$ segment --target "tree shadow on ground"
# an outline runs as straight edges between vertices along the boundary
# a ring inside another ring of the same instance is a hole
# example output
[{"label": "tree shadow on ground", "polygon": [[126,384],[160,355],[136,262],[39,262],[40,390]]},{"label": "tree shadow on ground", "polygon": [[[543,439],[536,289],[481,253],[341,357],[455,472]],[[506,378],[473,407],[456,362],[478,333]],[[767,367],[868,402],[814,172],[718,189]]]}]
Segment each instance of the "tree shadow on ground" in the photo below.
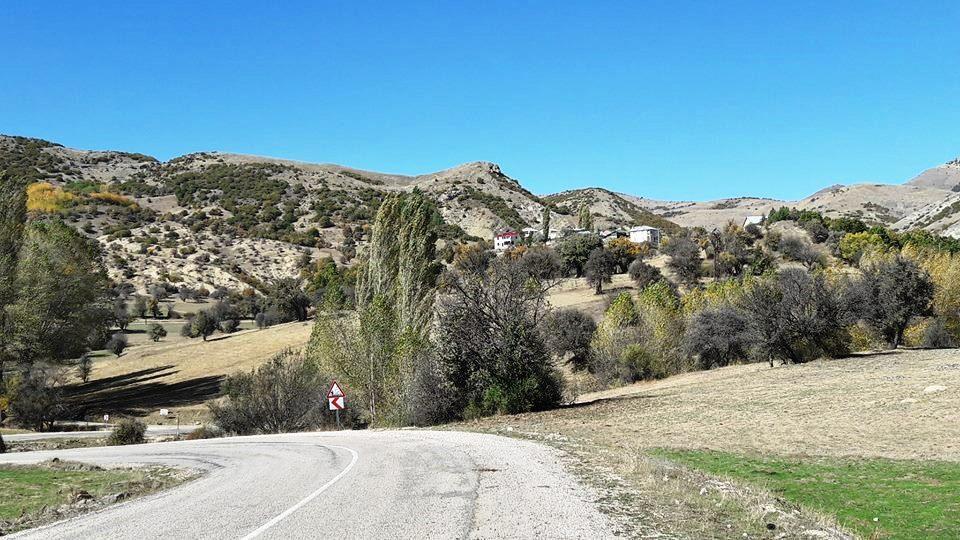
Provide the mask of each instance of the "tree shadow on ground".
[{"label": "tree shadow on ground", "polygon": [[133,416],[143,416],[160,407],[175,407],[200,404],[218,395],[223,376],[208,376],[170,383],[159,382],[159,380],[178,373],[174,366],[163,366],[136,371],[122,375],[65,386],[64,391],[65,397],[73,416],[77,419],[105,414],[113,414]]},{"label": "tree shadow on ground", "polygon": [[[874,351],[864,352],[856,352],[852,353],[847,357],[854,358],[869,358],[887,356],[893,356],[901,354],[906,350],[910,349],[900,348],[898,349],[894,349]],[[924,349],[915,349],[919,351]]]},{"label": "tree shadow on ground", "polygon": [[618,295],[624,292],[633,292],[635,289],[629,286],[617,286],[615,287],[604,287],[603,292],[604,295]]},{"label": "tree shadow on ground", "polygon": [[618,396],[600,397],[586,401],[561,404],[557,409],[575,409],[587,407],[603,403],[632,400],[649,399],[661,397],[669,394],[640,394],[639,392],[635,394],[627,394]]}]

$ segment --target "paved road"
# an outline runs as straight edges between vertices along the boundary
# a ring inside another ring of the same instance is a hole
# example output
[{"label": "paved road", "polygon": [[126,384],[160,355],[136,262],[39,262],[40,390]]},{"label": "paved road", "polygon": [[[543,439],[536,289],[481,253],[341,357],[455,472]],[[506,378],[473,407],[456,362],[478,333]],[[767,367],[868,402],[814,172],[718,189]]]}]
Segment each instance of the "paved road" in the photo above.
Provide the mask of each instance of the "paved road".
[{"label": "paved road", "polygon": [[611,538],[610,525],[591,500],[597,498],[563,471],[557,451],[534,443],[483,434],[403,430],[273,435],[0,455],[0,462],[30,463],[57,457],[106,465],[148,463],[196,468],[207,472],[202,478],[162,493],[123,503],[105,510],[13,536],[20,538],[276,538]]},{"label": "paved road", "polygon": [[[3,435],[5,441],[9,442],[26,441],[33,441],[53,439],[92,439],[109,437],[112,429],[101,429],[103,430],[85,431],[39,432],[17,434]],[[177,427],[165,425],[149,425],[145,434],[147,438],[164,437],[174,437],[177,433]],[[194,425],[183,425],[178,429],[181,435],[194,431],[198,427]],[[103,427],[107,425],[98,424],[98,426]]]}]

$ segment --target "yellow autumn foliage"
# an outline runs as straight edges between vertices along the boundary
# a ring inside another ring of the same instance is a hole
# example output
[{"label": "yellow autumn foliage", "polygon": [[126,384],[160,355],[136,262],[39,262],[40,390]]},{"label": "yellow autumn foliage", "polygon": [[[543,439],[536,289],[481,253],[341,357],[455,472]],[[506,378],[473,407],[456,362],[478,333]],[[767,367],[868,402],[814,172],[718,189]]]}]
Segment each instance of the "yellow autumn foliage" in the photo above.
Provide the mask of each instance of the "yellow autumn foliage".
[{"label": "yellow autumn foliage", "polygon": [[109,204],[124,206],[135,207],[136,203],[128,197],[115,193],[107,191],[100,191],[98,192],[91,193],[87,196],[93,200]]},{"label": "yellow autumn foliage", "polygon": [[63,210],[67,204],[74,200],[75,196],[47,182],[38,182],[32,184],[27,187],[27,210],[31,212],[53,213],[57,213]]},{"label": "yellow autumn foliage", "polygon": [[933,306],[934,311],[943,321],[949,332],[955,336],[960,336],[960,254],[952,254],[947,252],[922,249],[907,245],[900,253],[905,257],[914,260],[930,275],[935,287]]}]

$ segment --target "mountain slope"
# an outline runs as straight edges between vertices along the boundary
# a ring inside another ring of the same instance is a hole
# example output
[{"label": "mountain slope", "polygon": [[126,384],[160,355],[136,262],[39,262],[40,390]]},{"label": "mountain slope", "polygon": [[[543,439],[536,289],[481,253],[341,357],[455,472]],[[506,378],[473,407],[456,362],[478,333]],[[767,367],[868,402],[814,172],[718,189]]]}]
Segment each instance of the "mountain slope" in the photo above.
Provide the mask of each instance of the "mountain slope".
[{"label": "mountain slope", "polygon": [[542,198],[565,215],[577,217],[580,207],[587,206],[594,219],[595,226],[599,228],[626,227],[637,225],[646,225],[660,228],[668,232],[674,231],[679,228],[677,224],[638,205],[631,196],[617,193],[601,188],[586,188],[566,191]]},{"label": "mountain slope", "polygon": [[397,192],[419,189],[435,200],[444,219],[443,238],[449,241],[488,239],[504,229],[541,228],[544,210],[549,207],[552,230],[576,227],[579,208],[587,205],[598,228],[652,225],[673,233],[679,226],[714,228],[785,205],[817,210],[829,216],[850,216],[900,229],[923,228],[942,234],[960,236],[960,192],[960,160],[926,171],[904,185],[864,184],[828,187],[798,202],[746,197],[703,202],[659,201],[599,188],[584,188],[538,197],[491,162],[472,162],[429,174],[411,176],[373,172],[332,164],[315,164],[265,157],[215,152],[192,153],[163,162],[147,155],[123,152],[75,150],[43,140],[0,135],[0,168],[27,183],[49,183],[35,193],[32,210],[56,213],[102,245],[111,278],[129,282],[140,288],[162,281],[191,286],[257,287],[275,278],[296,275],[306,260],[326,256],[348,263],[368,236],[370,223],[384,197]]},{"label": "mountain slope", "polygon": [[866,222],[880,224],[889,226],[931,204],[941,201],[951,193],[940,189],[916,185],[862,184],[846,186],[833,186],[820,191],[798,202],[794,206],[803,209],[817,210],[830,217],[846,216],[859,218]]},{"label": "mountain slope", "polygon": [[960,157],[945,164],[926,170],[906,183],[910,185],[935,188],[945,190],[960,191]]},{"label": "mountain slope", "polygon": [[[142,290],[150,284],[164,281],[196,287],[254,287],[278,277],[296,275],[307,254],[312,260],[322,255],[348,262],[368,236],[370,223],[382,199],[392,193],[417,189],[435,199],[445,222],[442,236],[448,240],[489,239],[500,230],[542,226],[544,208],[550,204],[552,229],[575,226],[575,218],[533,194],[490,162],[475,162],[424,175],[409,176],[371,172],[333,164],[313,164],[272,158],[215,152],[198,152],[162,162],[149,156],[121,152],[76,150],[38,139],[0,136],[0,167],[28,183],[46,182],[43,201],[32,201],[33,210],[57,213],[103,246],[110,275],[116,280],[129,281]],[[604,190],[599,190],[619,211],[617,225],[644,223],[670,227],[670,223]]]},{"label": "mountain slope", "polygon": [[772,210],[792,203],[772,199],[745,197],[732,198],[709,201],[661,201],[632,196],[624,197],[650,212],[655,213],[684,227],[702,227],[706,229],[720,228],[730,222],[741,224],[747,216],[760,215],[766,215]]}]

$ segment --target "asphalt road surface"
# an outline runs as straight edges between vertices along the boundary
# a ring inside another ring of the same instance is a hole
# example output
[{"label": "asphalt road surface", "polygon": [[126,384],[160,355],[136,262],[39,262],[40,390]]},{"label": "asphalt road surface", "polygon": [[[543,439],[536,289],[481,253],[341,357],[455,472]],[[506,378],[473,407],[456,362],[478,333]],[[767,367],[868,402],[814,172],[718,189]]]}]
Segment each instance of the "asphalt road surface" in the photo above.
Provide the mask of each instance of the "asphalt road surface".
[{"label": "asphalt road surface", "polygon": [[103,510],[11,536],[15,538],[234,538],[239,539],[340,538],[607,538],[613,536],[610,525],[594,504],[597,495],[581,485],[562,469],[560,455],[551,448],[529,442],[485,434],[404,430],[396,431],[361,431],[274,435],[9,454],[0,456],[0,463],[30,463],[56,458],[107,465],[160,464],[199,469],[206,473],[198,479],[164,492],[114,505]]}]

